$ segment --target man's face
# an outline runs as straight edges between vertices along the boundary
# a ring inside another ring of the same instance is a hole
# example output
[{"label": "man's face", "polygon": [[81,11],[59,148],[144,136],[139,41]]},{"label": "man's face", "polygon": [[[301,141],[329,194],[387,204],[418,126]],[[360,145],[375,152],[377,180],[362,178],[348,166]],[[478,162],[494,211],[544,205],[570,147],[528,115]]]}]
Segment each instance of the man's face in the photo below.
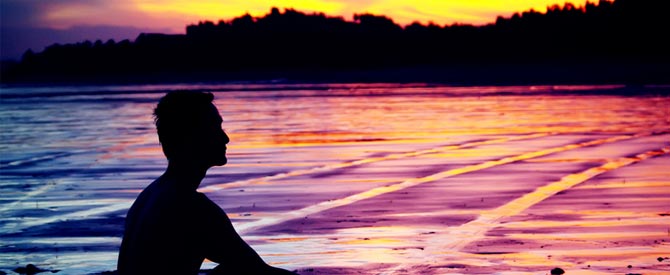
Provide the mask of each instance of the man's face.
[{"label": "man's face", "polygon": [[210,104],[209,108],[206,111],[204,117],[199,126],[199,132],[194,144],[199,158],[203,163],[205,165],[209,167],[214,166],[221,166],[227,164],[226,151],[226,144],[230,141],[228,137],[221,127],[222,119],[214,105]]}]

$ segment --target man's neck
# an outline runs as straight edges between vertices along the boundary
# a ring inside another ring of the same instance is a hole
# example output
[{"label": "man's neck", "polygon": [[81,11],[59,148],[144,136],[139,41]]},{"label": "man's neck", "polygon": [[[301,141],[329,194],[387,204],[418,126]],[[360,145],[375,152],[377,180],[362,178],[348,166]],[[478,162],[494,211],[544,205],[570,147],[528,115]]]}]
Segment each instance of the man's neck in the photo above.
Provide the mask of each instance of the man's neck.
[{"label": "man's neck", "polygon": [[167,169],[163,176],[164,177],[172,180],[179,185],[190,190],[196,190],[205,176],[206,174],[207,168],[198,167],[191,162],[169,161]]}]

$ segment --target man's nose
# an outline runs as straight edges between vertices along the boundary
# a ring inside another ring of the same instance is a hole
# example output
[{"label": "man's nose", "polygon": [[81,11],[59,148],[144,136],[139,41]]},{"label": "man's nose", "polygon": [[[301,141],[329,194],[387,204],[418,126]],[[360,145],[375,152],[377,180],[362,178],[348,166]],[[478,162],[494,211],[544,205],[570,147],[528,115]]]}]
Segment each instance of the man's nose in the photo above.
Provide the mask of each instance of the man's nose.
[{"label": "man's nose", "polygon": [[228,135],[224,132],[223,133],[224,144],[228,144],[230,141],[230,139]]}]

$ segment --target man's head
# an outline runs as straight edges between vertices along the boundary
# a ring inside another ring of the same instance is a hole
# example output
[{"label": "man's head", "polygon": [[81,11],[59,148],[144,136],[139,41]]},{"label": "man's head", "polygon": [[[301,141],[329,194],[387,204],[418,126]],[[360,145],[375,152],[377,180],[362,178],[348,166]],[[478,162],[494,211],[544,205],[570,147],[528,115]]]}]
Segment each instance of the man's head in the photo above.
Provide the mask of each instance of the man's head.
[{"label": "man's head", "polygon": [[154,111],[154,116],[158,134],[164,153],[169,161],[184,161],[208,168],[212,166],[223,165],[227,162],[225,145],[229,142],[229,138],[221,128],[222,120],[216,108],[212,103],[213,97],[212,93],[176,91],[167,94],[161,99]]}]

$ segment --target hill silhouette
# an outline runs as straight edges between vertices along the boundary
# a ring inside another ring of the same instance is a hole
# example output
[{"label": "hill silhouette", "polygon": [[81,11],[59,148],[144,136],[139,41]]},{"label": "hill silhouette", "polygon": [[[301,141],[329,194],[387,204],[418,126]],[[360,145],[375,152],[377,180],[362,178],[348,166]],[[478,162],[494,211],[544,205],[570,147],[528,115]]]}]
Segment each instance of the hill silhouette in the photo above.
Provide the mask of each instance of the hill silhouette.
[{"label": "hill silhouette", "polygon": [[185,35],[142,34],[133,41],[90,41],[63,45],[55,44],[38,53],[27,51],[19,63],[3,69],[2,82],[48,82],[77,81],[148,82],[162,81],[254,80],[280,78],[313,81],[435,81],[458,83],[532,83],[541,82],[564,83],[669,83],[670,45],[664,38],[670,25],[664,18],[670,7],[669,1],[637,0],[601,1],[596,4],[588,3],[584,6],[569,4],[550,6],[545,14],[531,10],[499,18],[493,23],[482,26],[456,24],[444,26],[415,23],[402,27],[386,16],[369,14],[355,14],[353,22],[319,13],[308,14],[292,9],[273,8],[266,16],[254,17],[247,14],[228,21],[211,22],[207,21],[187,26]]}]

